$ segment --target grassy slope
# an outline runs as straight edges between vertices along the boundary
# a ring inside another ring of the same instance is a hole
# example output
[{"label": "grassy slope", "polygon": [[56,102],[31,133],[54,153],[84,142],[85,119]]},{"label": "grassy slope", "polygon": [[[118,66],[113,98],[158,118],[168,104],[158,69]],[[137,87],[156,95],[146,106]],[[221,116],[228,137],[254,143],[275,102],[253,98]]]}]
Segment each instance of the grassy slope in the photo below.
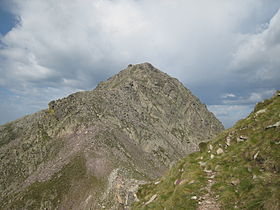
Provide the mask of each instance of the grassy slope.
[{"label": "grassy slope", "polygon": [[[214,183],[210,188],[222,209],[280,209],[280,126],[272,128],[266,129],[266,127],[280,121],[280,97],[279,92],[272,98],[256,105],[255,110],[245,119],[238,122],[234,127],[223,132],[213,140],[207,144],[201,144],[201,152],[194,153],[179,162],[161,179],[159,184],[152,183],[142,186],[137,194],[140,201],[134,204],[134,209],[196,209],[198,206],[199,198],[206,193],[205,188],[207,184],[207,178],[204,170],[215,172]],[[236,139],[241,136],[248,139],[241,142]],[[153,195],[157,195],[155,200],[145,205],[150,200]],[[216,155],[219,148],[223,149],[224,153]],[[230,139],[230,146],[226,145],[226,138]],[[195,195],[198,199],[190,199]],[[257,112],[265,109],[265,112]]]},{"label": "grassy slope", "polygon": [[[76,201],[80,199],[78,196],[82,197],[89,191],[96,188],[99,184],[95,177],[88,174],[87,173],[85,165],[85,159],[81,156],[77,156],[59,172],[54,175],[51,180],[43,182],[36,182],[31,185],[24,191],[17,194],[11,203],[7,203],[0,208],[7,209],[55,209],[62,204],[62,208],[65,196],[71,196],[71,191],[76,194],[74,197]],[[79,183],[79,187],[73,188],[75,183]],[[67,204],[68,208],[71,205]]]}]

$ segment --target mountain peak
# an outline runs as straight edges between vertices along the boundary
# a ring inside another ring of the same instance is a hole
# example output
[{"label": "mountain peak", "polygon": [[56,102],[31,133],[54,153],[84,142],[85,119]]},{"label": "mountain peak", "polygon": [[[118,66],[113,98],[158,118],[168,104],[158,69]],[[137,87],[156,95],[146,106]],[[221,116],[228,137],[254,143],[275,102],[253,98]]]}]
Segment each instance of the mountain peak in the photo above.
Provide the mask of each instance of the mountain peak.
[{"label": "mountain peak", "polygon": [[110,89],[121,88],[128,85],[133,83],[138,84],[136,83],[141,84],[145,86],[150,86],[150,89],[153,82],[156,86],[167,81],[168,80],[172,79],[178,81],[177,79],[173,78],[172,78],[165,73],[161,71],[156,68],[151,64],[147,62],[144,63],[138,64],[129,64],[127,68],[122,70],[117,74],[111,77],[107,80],[99,83],[97,87],[97,89]]},{"label": "mountain peak", "polygon": [[209,140],[223,129],[222,125],[195,96],[176,79],[171,77],[157,69],[148,63],[131,65],[106,81],[99,84],[94,90],[75,93],[65,98],[50,102],[49,108],[23,118],[0,127],[0,147],[1,151],[0,180],[0,209],[124,209],[137,199],[135,193],[139,184],[158,177],[164,173],[173,163],[191,152],[198,150],[199,143]]},{"label": "mountain peak", "polygon": [[134,67],[138,67],[139,69],[152,70],[156,69],[152,64],[148,62],[143,62],[145,63],[135,64],[130,64],[128,65],[128,69]]}]

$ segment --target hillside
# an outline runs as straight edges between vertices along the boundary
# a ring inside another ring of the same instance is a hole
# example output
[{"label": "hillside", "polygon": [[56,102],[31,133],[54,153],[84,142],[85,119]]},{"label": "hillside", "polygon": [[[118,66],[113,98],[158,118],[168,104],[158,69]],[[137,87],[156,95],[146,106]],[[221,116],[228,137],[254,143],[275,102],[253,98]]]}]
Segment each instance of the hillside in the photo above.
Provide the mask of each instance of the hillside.
[{"label": "hillside", "polygon": [[155,68],[150,64],[144,63],[130,66],[118,74],[99,84],[94,90],[75,93],[65,98],[50,102],[49,108],[4,125],[0,126],[0,209],[127,209],[136,198],[135,193],[139,185],[159,177],[176,161],[197,150],[200,142],[209,140],[222,130],[223,126],[191,92],[183,86],[180,82]]},{"label": "hillside", "polygon": [[272,98],[263,102],[257,104],[253,112],[245,119],[241,120],[233,127],[219,134],[216,138],[207,143],[200,143],[200,152],[196,152],[181,160],[164,176],[160,179],[148,184],[142,186],[137,193],[138,199],[141,200],[134,205],[134,209],[174,209],[178,210],[183,209],[197,209],[201,210],[212,209],[254,209],[280,210],[280,90]]}]

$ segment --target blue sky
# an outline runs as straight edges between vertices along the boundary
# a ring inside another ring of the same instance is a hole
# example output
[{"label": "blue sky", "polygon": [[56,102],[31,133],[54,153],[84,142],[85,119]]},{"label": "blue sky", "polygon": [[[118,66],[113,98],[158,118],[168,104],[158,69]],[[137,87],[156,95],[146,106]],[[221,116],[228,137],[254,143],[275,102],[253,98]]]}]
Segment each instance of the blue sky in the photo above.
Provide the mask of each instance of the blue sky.
[{"label": "blue sky", "polygon": [[31,0],[27,1],[17,0],[0,0],[0,124],[37,111],[46,108],[49,101],[66,96],[71,93],[82,90],[91,90],[101,81],[117,73],[131,63],[150,62],[156,67],[172,76],[177,78],[206,104],[211,111],[228,127],[251,112],[256,103],[271,96],[280,86],[280,10],[280,0],[229,0],[225,1],[215,0],[109,0],[59,0]]},{"label": "blue sky", "polygon": [[6,34],[8,32],[15,26],[16,22],[13,15],[10,13],[4,10],[2,9],[4,8],[0,8],[0,32],[2,36]]}]

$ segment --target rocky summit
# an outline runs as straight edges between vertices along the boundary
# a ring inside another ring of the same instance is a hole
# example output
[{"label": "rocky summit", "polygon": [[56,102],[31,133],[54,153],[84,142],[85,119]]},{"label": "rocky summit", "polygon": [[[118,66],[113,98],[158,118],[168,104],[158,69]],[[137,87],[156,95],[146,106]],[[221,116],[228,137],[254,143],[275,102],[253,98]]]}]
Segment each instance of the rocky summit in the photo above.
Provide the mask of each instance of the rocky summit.
[{"label": "rocky summit", "polygon": [[130,66],[116,75],[101,83],[93,90],[74,93],[65,98],[50,102],[47,109],[0,126],[0,209],[125,209],[130,209],[133,201],[138,201],[136,193],[139,186],[159,177],[178,160],[199,149],[198,145],[202,142],[207,142],[224,128],[222,124],[207,110],[206,106],[177,80],[158,70],[148,63],[144,63]]}]

